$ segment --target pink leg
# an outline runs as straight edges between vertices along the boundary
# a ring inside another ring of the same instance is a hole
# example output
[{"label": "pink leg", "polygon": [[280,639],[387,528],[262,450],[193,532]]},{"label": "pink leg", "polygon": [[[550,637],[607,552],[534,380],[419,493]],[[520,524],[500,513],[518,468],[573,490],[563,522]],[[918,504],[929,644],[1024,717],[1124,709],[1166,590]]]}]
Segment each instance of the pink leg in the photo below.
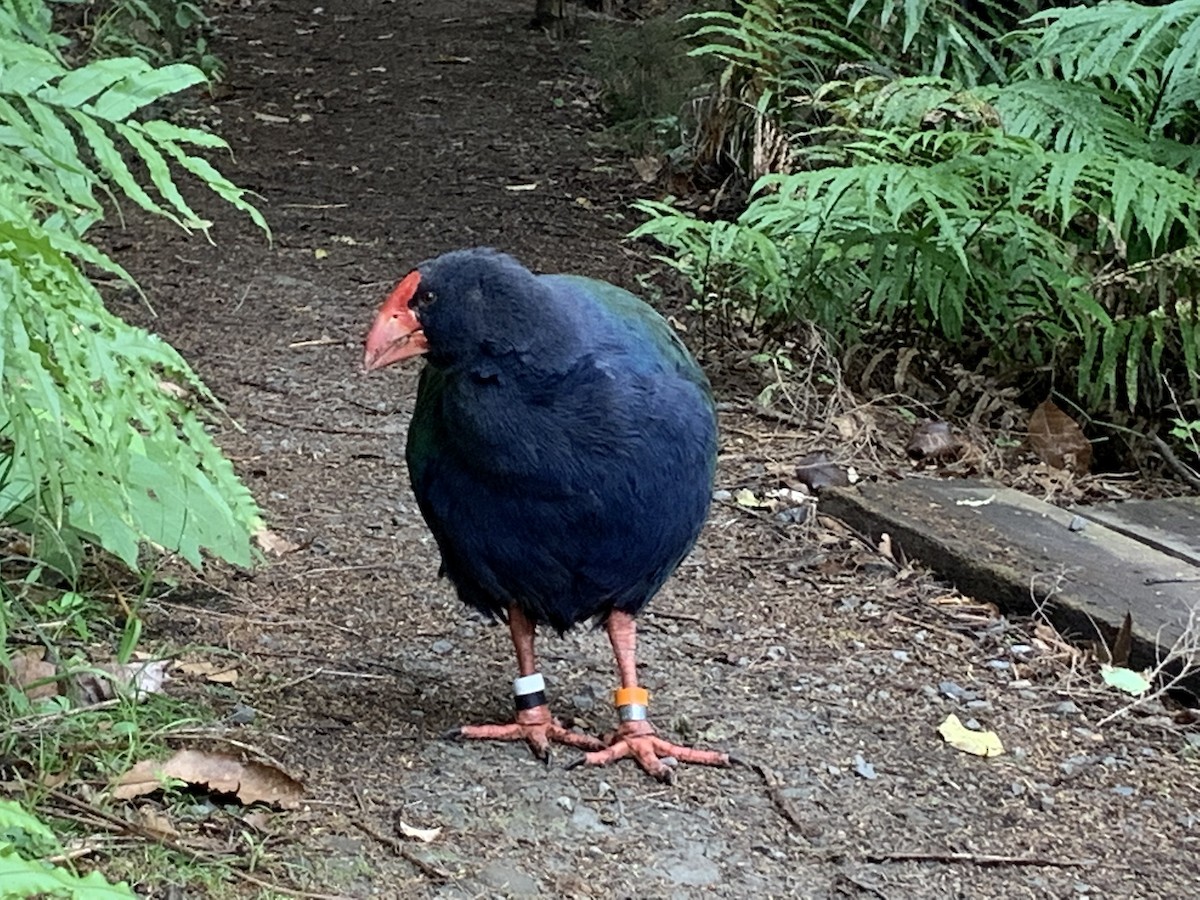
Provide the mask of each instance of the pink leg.
[{"label": "pink leg", "polygon": [[[672,769],[662,761],[667,757],[679,762],[727,767],[731,762],[728,754],[679,746],[659,738],[648,720],[621,722],[605,749],[586,753],[582,761],[586,765],[604,765],[630,756],[649,774],[663,781],[670,781],[673,777]],[[614,611],[609,618],[607,628],[616,660],[622,688],[635,690],[638,686],[636,672],[636,625],[631,615]]]},{"label": "pink leg", "polygon": [[[460,738],[510,741],[525,740],[539,759],[549,760],[551,741],[588,751],[604,748],[603,743],[594,737],[570,730],[552,716],[547,703],[516,712],[515,722],[507,724],[494,724],[462,727],[451,734]],[[509,608],[509,624],[518,664],[518,674],[523,677],[537,671],[534,650],[535,626],[516,605]]]}]

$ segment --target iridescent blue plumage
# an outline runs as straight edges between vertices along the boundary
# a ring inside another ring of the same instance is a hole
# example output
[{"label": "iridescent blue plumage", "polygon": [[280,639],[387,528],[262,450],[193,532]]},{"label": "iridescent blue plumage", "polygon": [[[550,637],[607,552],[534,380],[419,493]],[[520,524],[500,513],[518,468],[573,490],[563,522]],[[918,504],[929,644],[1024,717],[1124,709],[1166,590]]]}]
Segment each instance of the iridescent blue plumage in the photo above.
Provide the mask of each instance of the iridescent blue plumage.
[{"label": "iridescent blue plumage", "polygon": [[507,255],[472,249],[442,256],[420,267],[420,286],[413,300],[429,344],[428,364],[422,374],[406,454],[414,493],[441,550],[444,570],[465,602],[496,616],[516,602],[532,620],[563,630],[591,618],[605,619],[612,610],[636,613],[663,584],[695,543],[709,507],[717,446],[715,415],[708,381],[668,324],[646,304],[622,289],[592,279],[560,275],[535,276]]}]

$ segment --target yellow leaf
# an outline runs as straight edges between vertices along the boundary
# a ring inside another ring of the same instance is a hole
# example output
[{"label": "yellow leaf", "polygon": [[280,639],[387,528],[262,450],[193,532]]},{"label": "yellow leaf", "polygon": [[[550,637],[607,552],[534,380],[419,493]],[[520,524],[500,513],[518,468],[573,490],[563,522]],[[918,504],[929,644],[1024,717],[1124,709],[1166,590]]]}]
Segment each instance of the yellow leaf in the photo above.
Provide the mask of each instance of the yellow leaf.
[{"label": "yellow leaf", "polygon": [[763,504],[750,489],[742,489],[737,491],[734,498],[737,504],[746,507],[758,507]]},{"label": "yellow leaf", "polygon": [[953,712],[945,720],[938,728],[939,734],[953,747],[964,752],[983,757],[999,756],[1005,752],[1003,746],[995,731],[976,731],[966,728]]},{"label": "yellow leaf", "polygon": [[328,257],[328,251],[322,248],[318,248],[313,251],[315,258],[319,260],[324,259]]}]

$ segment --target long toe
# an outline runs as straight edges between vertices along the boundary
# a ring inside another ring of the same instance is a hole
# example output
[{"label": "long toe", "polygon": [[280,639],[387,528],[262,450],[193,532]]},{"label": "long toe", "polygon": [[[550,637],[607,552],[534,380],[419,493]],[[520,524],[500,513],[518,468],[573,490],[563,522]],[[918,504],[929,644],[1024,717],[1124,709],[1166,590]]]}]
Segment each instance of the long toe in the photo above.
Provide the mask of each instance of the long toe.
[{"label": "long toe", "polygon": [[460,739],[471,740],[526,741],[537,758],[548,761],[552,742],[587,751],[594,751],[604,748],[603,742],[592,736],[565,728],[558,720],[548,717],[546,721],[519,721],[511,723],[465,726],[457,730],[456,736]]},{"label": "long toe", "polygon": [[729,755],[721,752],[684,747],[664,740],[653,733],[625,734],[617,733],[608,747],[601,751],[586,753],[580,762],[590,766],[603,766],[631,756],[643,770],[660,781],[669,782],[674,780],[673,765],[683,763],[725,767],[732,764]]}]

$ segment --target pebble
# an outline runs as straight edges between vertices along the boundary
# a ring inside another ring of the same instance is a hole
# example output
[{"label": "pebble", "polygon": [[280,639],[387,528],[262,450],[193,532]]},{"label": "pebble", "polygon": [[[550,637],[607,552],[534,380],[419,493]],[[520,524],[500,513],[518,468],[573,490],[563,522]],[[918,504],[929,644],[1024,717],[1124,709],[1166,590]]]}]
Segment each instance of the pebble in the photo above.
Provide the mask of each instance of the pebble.
[{"label": "pebble", "polygon": [[980,699],[970,701],[965,705],[968,709],[976,711],[991,711],[992,705],[990,701]]},{"label": "pebble", "polygon": [[857,774],[867,780],[874,780],[879,777],[873,765],[865,760],[862,754],[856,754],[854,758],[854,769]]},{"label": "pebble", "polygon": [[978,694],[963,688],[955,682],[951,681],[943,681],[939,683],[939,690],[949,698],[960,702],[978,699]]},{"label": "pebble", "polygon": [[891,652],[894,659],[900,662],[908,662],[910,658],[909,654],[906,650],[896,649]]},{"label": "pebble", "polygon": [[1130,797],[1134,795],[1135,791],[1133,787],[1125,785],[1117,785],[1112,788],[1112,792],[1123,797]]},{"label": "pebble", "polygon": [[250,706],[243,704],[236,704],[225,720],[230,724],[239,725],[246,725],[254,722],[257,717],[257,710]]},{"label": "pebble", "polygon": [[1006,660],[996,659],[991,659],[986,662],[987,666],[995,670],[1006,670],[1011,667],[1011,663]]},{"label": "pebble", "polygon": [[807,520],[809,512],[809,507],[805,506],[796,506],[783,509],[775,514],[776,520],[784,524],[802,524]]},{"label": "pebble", "polygon": [[1086,527],[1089,521],[1084,517],[1076,514],[1070,521],[1067,528],[1072,532],[1082,532]]},{"label": "pebble", "polygon": [[1079,715],[1082,711],[1074,701],[1067,700],[1059,703],[1053,707],[1051,711],[1054,715],[1064,716]]},{"label": "pebble", "polygon": [[712,499],[715,501],[727,501],[733,498],[731,491],[724,489],[713,490]]},{"label": "pebble", "polygon": [[433,653],[443,655],[452,652],[455,646],[453,642],[447,639],[439,639],[432,644],[430,648]]}]

